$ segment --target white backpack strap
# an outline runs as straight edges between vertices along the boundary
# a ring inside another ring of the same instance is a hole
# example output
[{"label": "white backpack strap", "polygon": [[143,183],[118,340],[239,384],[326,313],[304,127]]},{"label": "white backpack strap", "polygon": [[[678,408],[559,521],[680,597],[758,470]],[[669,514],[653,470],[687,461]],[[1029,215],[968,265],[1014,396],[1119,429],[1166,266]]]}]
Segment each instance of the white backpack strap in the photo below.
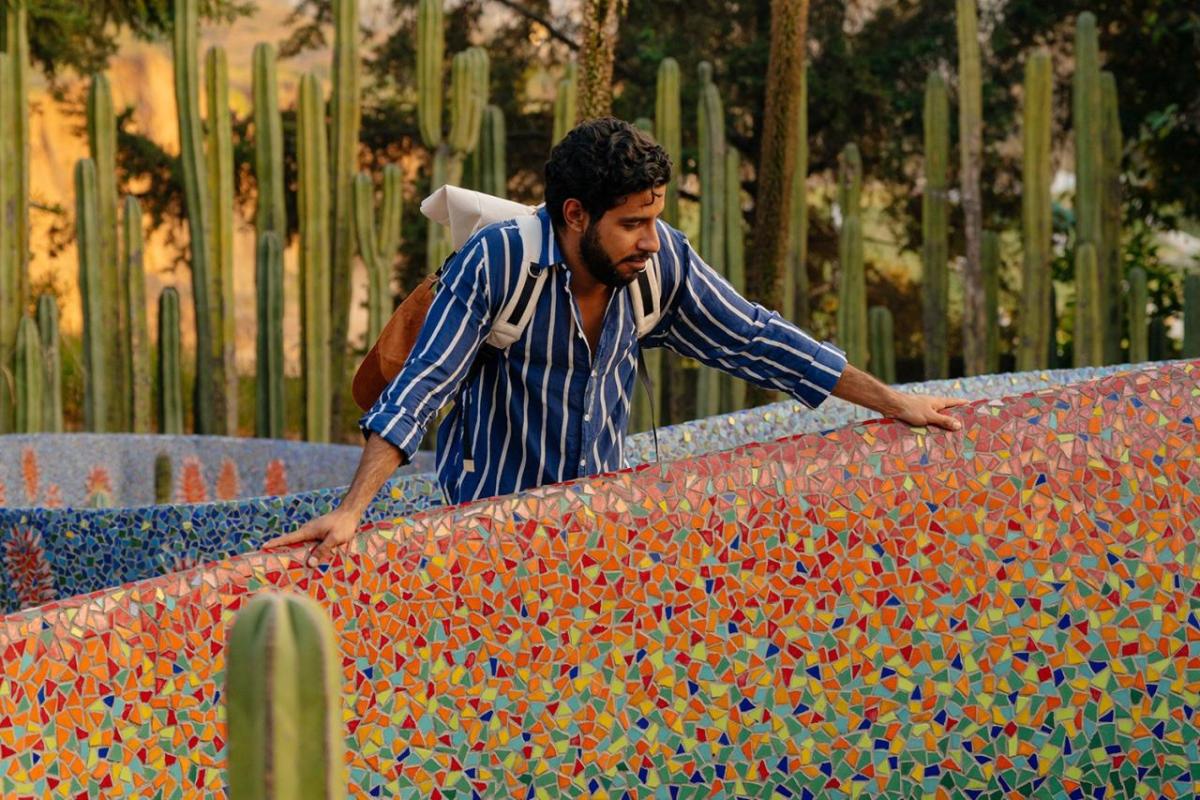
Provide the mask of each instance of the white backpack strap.
[{"label": "white backpack strap", "polygon": [[502,350],[507,348],[520,337],[532,318],[540,295],[550,271],[547,267],[534,271],[531,266],[540,256],[544,232],[540,219],[536,216],[521,216],[515,220],[522,242],[522,257],[516,284],[493,321],[491,331],[485,341],[488,345]]},{"label": "white backpack strap", "polygon": [[662,306],[662,281],[659,257],[656,253],[651,259],[648,268],[641,273],[630,286],[638,339],[643,338],[653,330],[661,319],[663,313]]}]

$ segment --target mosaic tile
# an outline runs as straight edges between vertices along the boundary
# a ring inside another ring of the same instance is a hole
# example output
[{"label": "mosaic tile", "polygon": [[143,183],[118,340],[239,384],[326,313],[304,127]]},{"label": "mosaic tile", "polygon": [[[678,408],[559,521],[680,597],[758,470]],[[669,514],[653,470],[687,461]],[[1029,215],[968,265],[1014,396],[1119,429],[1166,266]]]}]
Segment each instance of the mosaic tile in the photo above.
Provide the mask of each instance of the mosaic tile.
[{"label": "mosaic tile", "polygon": [[1047,392],[975,403],[961,412],[971,423],[957,435],[878,421],[654,465],[376,525],[357,538],[351,553],[314,572],[288,553],[257,553],[0,618],[0,767],[5,797],[222,797],[225,730],[221,695],[226,631],[234,613],[255,593],[275,587],[306,592],[327,607],[340,634],[349,780],[353,797],[1088,797],[1191,797],[1200,789],[1200,525],[1200,361],[1143,368]]}]

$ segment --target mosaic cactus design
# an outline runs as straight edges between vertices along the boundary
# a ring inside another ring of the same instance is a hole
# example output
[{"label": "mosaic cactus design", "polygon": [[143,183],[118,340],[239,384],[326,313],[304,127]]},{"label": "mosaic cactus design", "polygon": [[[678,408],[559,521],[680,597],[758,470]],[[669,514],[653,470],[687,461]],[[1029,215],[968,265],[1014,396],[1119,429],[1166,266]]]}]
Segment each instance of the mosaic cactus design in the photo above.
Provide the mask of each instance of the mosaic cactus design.
[{"label": "mosaic cactus design", "polygon": [[271,588],[305,592],[331,613],[341,650],[350,794],[355,797],[751,796],[756,797],[1186,797],[1200,792],[1200,613],[1200,389],[1200,362],[1163,365],[964,408],[972,423],[959,435],[876,420],[427,513],[360,533],[350,553],[318,571],[305,568],[296,553],[255,554],[103,593],[60,601],[0,620],[0,771],[10,795],[225,797],[224,646],[230,620],[252,596]]}]

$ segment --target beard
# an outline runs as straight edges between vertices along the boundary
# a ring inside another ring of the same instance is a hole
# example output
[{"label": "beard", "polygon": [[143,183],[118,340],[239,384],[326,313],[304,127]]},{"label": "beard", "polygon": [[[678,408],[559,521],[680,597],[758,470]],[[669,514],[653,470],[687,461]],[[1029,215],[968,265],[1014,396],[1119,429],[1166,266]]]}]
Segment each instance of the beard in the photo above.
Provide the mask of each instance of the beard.
[{"label": "beard", "polygon": [[[628,286],[637,276],[623,277],[618,269],[618,262],[614,262],[601,245],[598,231],[594,223],[588,225],[581,239],[580,246],[581,259],[592,276],[598,281],[607,286],[618,289]],[[630,260],[645,260],[648,256],[643,255],[639,258]]]}]

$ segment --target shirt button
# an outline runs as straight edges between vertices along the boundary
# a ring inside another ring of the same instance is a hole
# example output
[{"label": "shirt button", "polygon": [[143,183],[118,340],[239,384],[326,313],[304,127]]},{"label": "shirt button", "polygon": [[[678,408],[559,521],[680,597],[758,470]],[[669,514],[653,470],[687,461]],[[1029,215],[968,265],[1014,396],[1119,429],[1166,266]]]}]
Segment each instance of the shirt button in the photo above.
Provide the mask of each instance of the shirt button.
[{"label": "shirt button", "polygon": [[579,466],[584,466],[586,462],[585,459],[581,459],[579,463],[581,465]]},{"label": "shirt button", "polygon": [[590,413],[586,413],[583,418],[585,422],[590,421],[591,417]]}]

